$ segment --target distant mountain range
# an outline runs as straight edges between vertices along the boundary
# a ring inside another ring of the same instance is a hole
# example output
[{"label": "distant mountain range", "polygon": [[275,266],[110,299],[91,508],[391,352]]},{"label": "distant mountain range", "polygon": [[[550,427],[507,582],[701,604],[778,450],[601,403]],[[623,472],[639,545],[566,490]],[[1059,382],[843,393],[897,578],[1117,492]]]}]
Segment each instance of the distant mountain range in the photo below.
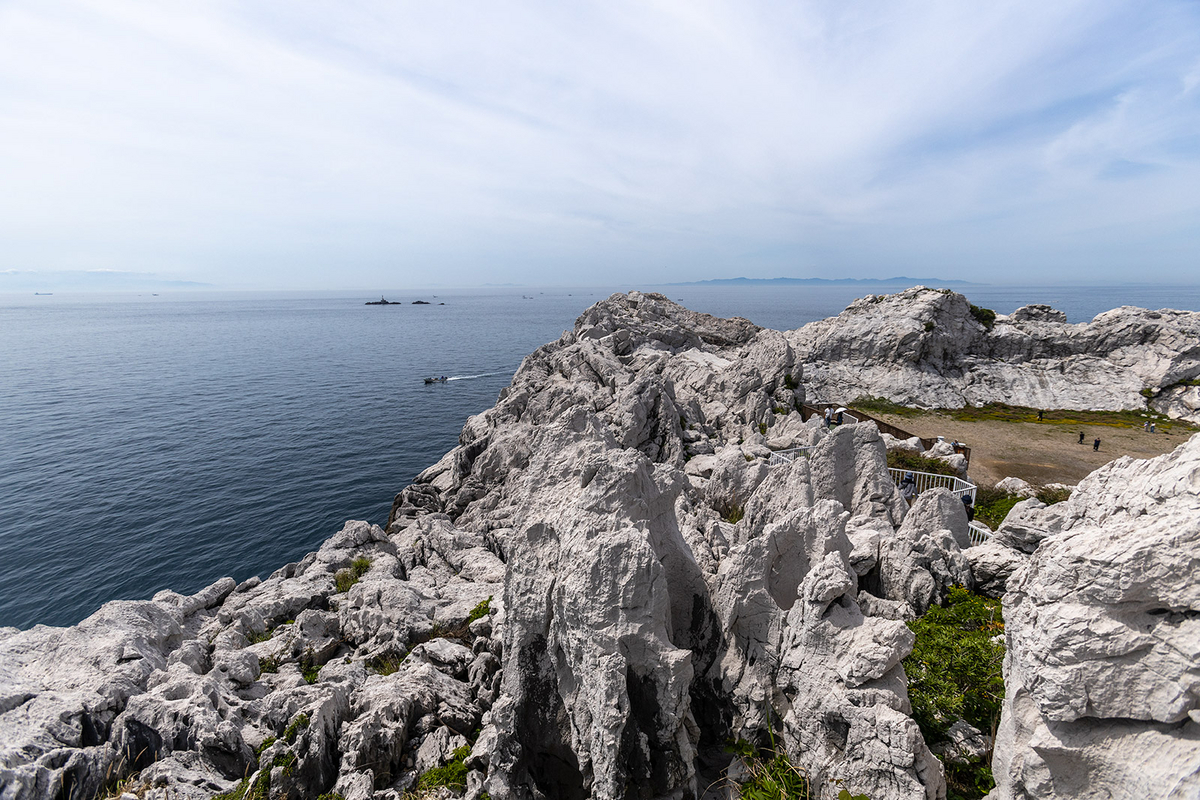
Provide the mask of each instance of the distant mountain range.
[{"label": "distant mountain range", "polygon": [[62,270],[58,271],[0,270],[0,291],[7,292],[32,291],[38,292],[59,291],[121,291],[202,289],[211,288],[210,284],[198,282],[172,279],[155,274],[112,270]]},{"label": "distant mountain range", "polygon": [[898,285],[913,286],[920,285],[935,286],[958,285],[966,286],[979,285],[968,281],[937,278],[914,278],[900,276],[883,279],[838,278],[837,279],[815,278],[794,278],[784,277],[768,279],[740,277],[664,284],[670,286],[729,285],[802,285],[806,284],[827,285]]}]

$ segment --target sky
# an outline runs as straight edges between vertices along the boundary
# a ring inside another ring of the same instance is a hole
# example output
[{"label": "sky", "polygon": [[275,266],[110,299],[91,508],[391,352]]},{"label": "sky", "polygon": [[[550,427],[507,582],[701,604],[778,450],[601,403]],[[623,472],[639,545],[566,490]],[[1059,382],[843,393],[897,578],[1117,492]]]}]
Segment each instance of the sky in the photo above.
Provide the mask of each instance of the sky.
[{"label": "sky", "polygon": [[606,2],[409,2],[0,0],[0,288],[43,279],[100,286],[134,276],[230,289],[378,289],[416,286],[655,284],[726,277],[937,277],[985,282],[1200,282],[1200,4],[1192,0],[1005,2],[610,0]]}]

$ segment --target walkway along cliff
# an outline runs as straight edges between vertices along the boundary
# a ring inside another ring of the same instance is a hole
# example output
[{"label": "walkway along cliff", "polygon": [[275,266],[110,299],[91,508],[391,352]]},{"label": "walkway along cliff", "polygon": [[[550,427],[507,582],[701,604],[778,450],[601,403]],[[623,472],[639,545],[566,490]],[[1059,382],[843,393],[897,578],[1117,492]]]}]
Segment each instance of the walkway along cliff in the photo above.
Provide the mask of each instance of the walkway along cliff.
[{"label": "walkway along cliff", "polygon": [[[912,719],[903,661],[915,639],[906,623],[961,585],[1005,597],[1007,692],[993,760],[998,797],[1195,797],[1200,784],[1200,598],[1193,572],[1200,555],[1200,437],[1154,461],[1117,460],[1087,478],[1065,504],[1020,503],[988,543],[971,548],[964,506],[946,490],[926,490],[909,508],[888,473],[884,442],[871,422],[827,429],[798,413],[812,374],[827,389],[850,372],[835,361],[876,357],[838,349],[833,321],[786,334],[691,312],[656,294],[611,296],[584,312],[573,330],[528,356],[494,407],[466,421],[458,445],[398,494],[386,528],[353,521],[305,559],[239,585],[227,578],[190,597],[164,591],[149,602],[111,602],[75,627],[0,631],[0,780],[3,799],[92,797],[126,789],[154,798],[339,796],[351,800],[451,791],[472,798],[698,798],[738,770],[727,742],[773,743],[808,774],[813,797],[833,798],[843,789],[877,800],[946,797],[944,771]],[[925,308],[973,342],[991,336],[961,296],[916,290],[874,302],[923,336]],[[1142,341],[1159,366],[1154,381],[1199,374],[1194,338],[1161,332]],[[956,367],[941,344],[946,387],[973,373],[999,374],[976,353]],[[1056,379],[1045,354],[1037,378],[1054,397],[1065,397],[1076,376],[1065,367]],[[772,452],[808,446],[808,457],[770,465]],[[1172,330],[1189,330],[1196,318],[1172,312]],[[901,331],[902,322],[887,318],[879,329]],[[880,341],[881,359],[902,356]]]}]

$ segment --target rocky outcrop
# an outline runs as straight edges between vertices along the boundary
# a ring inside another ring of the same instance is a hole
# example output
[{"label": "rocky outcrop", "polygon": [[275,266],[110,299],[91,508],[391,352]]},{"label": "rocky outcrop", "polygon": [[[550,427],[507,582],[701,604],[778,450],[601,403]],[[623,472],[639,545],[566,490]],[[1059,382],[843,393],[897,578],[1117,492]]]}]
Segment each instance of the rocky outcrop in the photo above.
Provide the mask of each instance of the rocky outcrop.
[{"label": "rocky outcrop", "polygon": [[[806,392],[814,399],[845,402],[863,395],[879,396],[908,406],[953,408],[998,402],[1042,408],[1095,409],[1142,409],[1147,404],[1142,390],[1152,392],[1200,376],[1200,313],[1125,307],[1102,313],[1088,323],[1068,324],[1064,315],[1045,306],[1026,306],[1008,316],[998,315],[990,328],[974,315],[968,299],[954,292],[918,287],[895,295],[869,296],[856,301],[837,317],[813,323],[786,334],[799,362],[804,363]],[[1171,391],[1156,406],[1164,413],[1200,421],[1185,392]]]},{"label": "rocky outcrop", "polygon": [[1200,435],[1170,454],[1144,462],[1121,457],[1084,479],[1069,500],[1051,507],[1031,506],[1024,510],[1021,530],[1045,532],[1026,566],[1009,581],[1005,612],[1008,651],[1005,664],[1006,697],[993,762],[998,798],[1193,797],[1200,793],[1200,587],[1194,578],[1200,541]]},{"label": "rocky outcrop", "polygon": [[[334,789],[349,798],[371,796],[375,787],[411,783],[416,776],[414,753],[446,732],[470,732],[494,698],[499,666],[486,618],[467,628],[470,611],[502,592],[503,564],[486,549],[483,537],[448,530],[432,518],[388,536],[379,527],[353,521],[303,561],[285,566],[264,581],[253,579],[237,587],[227,577],[191,597],[162,592],[149,602],[111,602],[76,627],[6,630],[0,639],[0,781],[6,798],[90,798],[113,790],[124,776],[137,773],[139,784],[165,797],[206,798],[243,780],[270,787],[270,796],[309,797]],[[448,744],[425,758],[437,766],[449,756]]]},{"label": "rocky outcrop", "polygon": [[[0,773],[5,799],[93,797],[130,775],[150,800],[199,798],[234,790],[307,800],[332,791],[347,800],[393,800],[447,764],[466,776],[456,790],[469,798],[696,798],[740,768],[725,746],[731,739],[781,749],[810,779],[813,798],[829,800],[844,789],[880,800],[946,797],[942,767],[912,719],[903,662],[913,645],[909,621],[961,583],[1018,598],[1010,661],[1016,687],[1006,718],[1006,787],[1033,785],[1042,741],[1022,738],[1038,724],[1072,724],[1118,708],[1071,695],[1071,679],[1098,676],[1094,655],[1119,651],[1126,689],[1150,688],[1145,724],[1180,727],[1195,695],[1187,665],[1191,601],[1184,590],[1165,590],[1146,611],[1155,631],[1125,639],[1118,612],[1093,611],[1133,590],[1141,604],[1156,579],[1177,580],[1182,556],[1161,573],[1137,547],[1103,550],[1124,565],[1094,600],[1082,582],[1094,565],[1073,566],[1073,538],[1186,505],[1189,485],[1178,468],[1146,470],[1140,483],[1098,474],[1066,504],[1019,503],[989,546],[970,548],[963,505],[943,489],[924,492],[910,508],[888,475],[885,441],[871,422],[828,429],[800,418],[809,370],[826,368],[796,357],[797,337],[688,311],[655,294],[613,295],[587,310],[570,333],[528,355],[494,407],[466,421],[458,445],[397,495],[386,529],[353,521],[303,560],[237,586],[228,578],[191,597],[165,592],[144,603],[111,603],[76,627],[0,631]],[[1055,616],[1093,620],[1117,639],[1088,649],[1068,622],[1050,632],[1079,663],[1059,664],[1043,640]],[[959,726],[945,757],[977,757],[986,736]],[[1053,312],[1028,308],[1013,325],[1063,325]],[[1157,684],[1132,665],[1142,652],[1161,677]],[[1187,550],[1190,540],[1178,533],[1162,543]],[[803,444],[805,455],[775,453]]]}]

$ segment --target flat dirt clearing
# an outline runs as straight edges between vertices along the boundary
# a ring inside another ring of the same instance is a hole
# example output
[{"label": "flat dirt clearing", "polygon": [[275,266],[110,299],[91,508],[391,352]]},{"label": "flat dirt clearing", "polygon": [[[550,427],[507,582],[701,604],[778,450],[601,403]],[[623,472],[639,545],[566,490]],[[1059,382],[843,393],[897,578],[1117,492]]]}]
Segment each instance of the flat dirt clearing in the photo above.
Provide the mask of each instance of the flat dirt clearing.
[{"label": "flat dirt clearing", "polygon": [[[947,441],[957,440],[971,447],[970,478],[978,484],[989,486],[1006,477],[1016,476],[1038,486],[1053,483],[1074,484],[1098,467],[1119,457],[1150,458],[1169,452],[1187,440],[1195,431],[1175,422],[1168,433],[1160,429],[1151,435],[1140,427],[1055,422],[963,421],[938,412],[921,412],[913,417],[871,412],[878,419],[922,437],[944,436]],[[1100,451],[1093,451],[1092,442],[1097,437],[1101,439]],[[1083,446],[1077,443],[1081,430],[1085,434]]]}]

